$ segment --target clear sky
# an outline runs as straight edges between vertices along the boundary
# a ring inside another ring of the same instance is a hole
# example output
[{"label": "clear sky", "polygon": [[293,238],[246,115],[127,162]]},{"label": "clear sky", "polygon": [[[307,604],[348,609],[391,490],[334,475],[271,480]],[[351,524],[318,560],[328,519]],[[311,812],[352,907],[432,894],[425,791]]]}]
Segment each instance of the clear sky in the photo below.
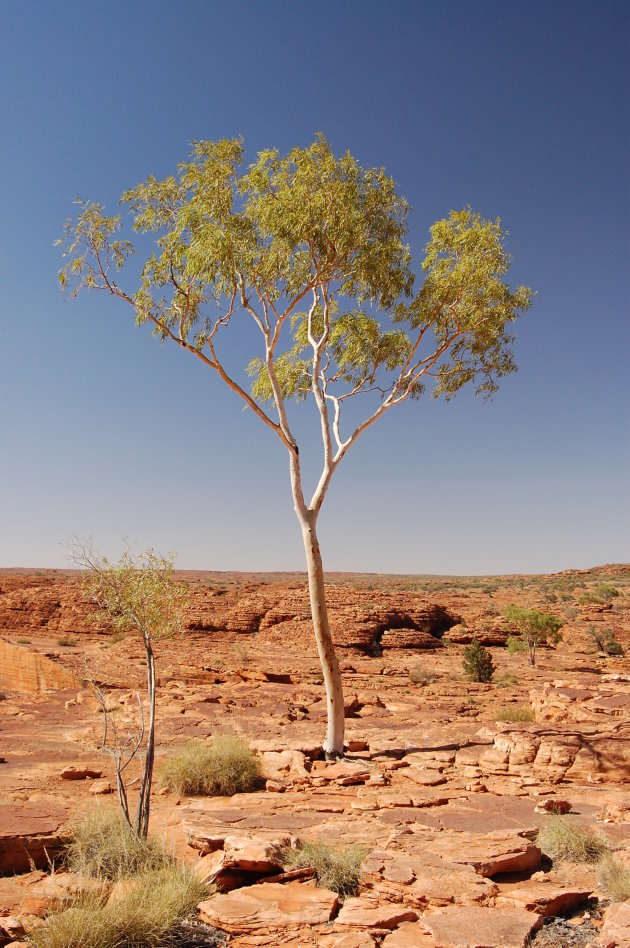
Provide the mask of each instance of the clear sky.
[{"label": "clear sky", "polygon": [[176,550],[181,568],[284,570],[303,568],[301,537],[290,499],[286,451],[213,375],[186,353],[157,343],[122,304],[94,293],[66,300],[57,288],[58,250],[53,247],[75,194],[102,201],[114,212],[121,192],[151,174],[166,176],[187,156],[189,141],[242,135],[251,160],[260,148],[306,146],[321,129],[339,154],[349,149],[364,166],[385,166],[411,204],[410,242],[418,264],[431,222],[468,203],[486,217],[501,216],[514,260],[509,281],[536,289],[535,303],[519,322],[515,352],[521,371],[507,379],[490,405],[465,392],[449,404],[421,400],[391,413],[360,440],[335,476],[319,523],[324,563],[328,569],[436,573],[538,572],[629,560],[629,401],[629,4],[624,0],[549,2],[319,0],[318,4],[280,0],[112,0],[107,4],[26,0],[0,4],[0,165],[3,187],[0,227],[0,566],[63,566],[70,535],[92,536],[96,548],[116,557],[124,535],[139,546]]}]

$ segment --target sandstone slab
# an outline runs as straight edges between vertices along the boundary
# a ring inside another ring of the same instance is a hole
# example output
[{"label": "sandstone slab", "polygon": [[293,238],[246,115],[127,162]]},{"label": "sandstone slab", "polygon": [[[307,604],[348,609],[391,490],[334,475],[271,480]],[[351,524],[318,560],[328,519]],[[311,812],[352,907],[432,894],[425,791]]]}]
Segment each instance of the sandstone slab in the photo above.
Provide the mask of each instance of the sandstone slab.
[{"label": "sandstone slab", "polygon": [[44,807],[27,804],[18,805],[0,804],[0,874],[27,872],[33,865],[37,868],[44,868],[61,853],[67,838],[61,829],[66,812],[53,805]]},{"label": "sandstone slab", "polygon": [[612,903],[606,911],[602,928],[600,933],[599,944],[603,948],[626,948],[630,943],[630,901],[619,903]]},{"label": "sandstone slab", "polygon": [[418,914],[413,910],[399,904],[361,897],[346,899],[337,917],[335,924],[339,926],[345,926],[364,929],[393,929],[402,922],[417,920]]},{"label": "sandstone slab", "polygon": [[218,894],[199,904],[198,909],[203,921],[231,934],[254,933],[259,930],[268,931],[287,930],[326,923],[330,921],[339,903],[337,894],[325,889],[298,884],[262,883],[223,894]]},{"label": "sandstone slab", "polygon": [[535,913],[517,909],[503,909],[480,907],[468,907],[452,906],[423,917],[422,924],[433,936],[435,948],[525,948],[530,935],[542,926],[542,917]]}]

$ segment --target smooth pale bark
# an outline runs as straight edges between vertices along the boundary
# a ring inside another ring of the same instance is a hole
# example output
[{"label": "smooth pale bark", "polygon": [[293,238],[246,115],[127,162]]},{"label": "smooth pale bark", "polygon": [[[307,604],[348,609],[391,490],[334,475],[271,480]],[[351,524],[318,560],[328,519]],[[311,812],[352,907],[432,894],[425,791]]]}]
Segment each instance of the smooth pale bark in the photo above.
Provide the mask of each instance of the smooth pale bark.
[{"label": "smooth pale bark", "polygon": [[327,729],[323,747],[326,756],[334,757],[343,755],[345,721],[342,683],[338,660],[335,651],[330,630],[325,593],[323,565],[316,530],[316,518],[310,513],[304,520],[300,517],[307,564],[310,602],[314,631],[325,685],[327,708]]}]

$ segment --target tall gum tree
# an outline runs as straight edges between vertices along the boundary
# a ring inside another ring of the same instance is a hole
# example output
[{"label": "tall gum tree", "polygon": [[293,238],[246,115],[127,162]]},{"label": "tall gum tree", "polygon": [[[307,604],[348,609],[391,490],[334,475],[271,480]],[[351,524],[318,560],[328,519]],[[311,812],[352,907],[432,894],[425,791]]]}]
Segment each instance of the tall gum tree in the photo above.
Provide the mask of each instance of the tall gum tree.
[{"label": "tall gum tree", "polygon": [[[117,281],[134,248],[121,234],[121,216],[109,217],[99,203],[78,201],[78,214],[66,222],[60,283],[76,294],[83,288],[105,290],[133,308],[138,324],[149,323],[160,340],[171,340],[210,368],[282,442],[288,453],[292,498],[304,541],[313,626],[326,689],[327,727],[323,748],[329,757],[344,753],[344,713],[342,683],[328,619],[322,559],[317,533],[318,517],[334,472],[357,439],[391,408],[425,393],[450,399],[469,382],[481,396],[492,397],[501,378],[515,370],[509,326],[530,305],[531,291],[523,286],[512,291],[505,280],[510,262],[499,220],[485,220],[468,207],[434,223],[421,266],[423,279],[416,282],[406,241],[408,205],[383,169],[362,169],[349,152],[337,159],[322,134],[310,146],[282,156],[275,150],[262,151],[245,171],[242,140],[194,142],[189,160],[178,165],[177,173],[160,181],[152,176],[122,196],[136,232],[155,236],[136,289],[124,289]],[[311,497],[304,490],[299,445],[287,412],[288,401],[314,399],[322,443],[322,469]],[[261,343],[247,365],[234,372],[220,353],[225,333],[243,332],[243,320],[252,321]],[[345,430],[342,424],[346,402],[362,397],[364,419]]]}]

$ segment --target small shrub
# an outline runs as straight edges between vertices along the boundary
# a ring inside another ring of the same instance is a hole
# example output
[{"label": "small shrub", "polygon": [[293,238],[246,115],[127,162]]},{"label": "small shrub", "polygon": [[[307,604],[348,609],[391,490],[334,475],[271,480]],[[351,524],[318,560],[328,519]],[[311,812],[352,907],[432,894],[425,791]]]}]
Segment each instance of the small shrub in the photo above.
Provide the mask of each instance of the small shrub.
[{"label": "small shrub", "polygon": [[602,859],[599,865],[597,876],[599,884],[605,889],[613,902],[623,902],[630,899],[630,870],[621,864],[611,855],[607,854]]},{"label": "small shrub", "polygon": [[29,638],[25,638],[21,637],[16,640],[17,644],[26,645],[31,644],[32,640]]},{"label": "small shrub", "polygon": [[621,644],[616,639],[613,631],[607,627],[600,630],[590,627],[587,631],[595,643],[598,650],[612,656],[624,656],[624,650]]},{"label": "small shrub", "polygon": [[561,860],[590,863],[596,862],[610,851],[610,843],[607,837],[601,833],[585,829],[568,818],[561,816],[554,816],[546,820],[539,832],[537,842],[543,853],[554,861]]},{"label": "small shrub", "polygon": [[596,585],[595,590],[595,594],[603,600],[608,601],[619,596],[620,594],[616,588],[610,584],[606,583]]},{"label": "small shrub", "polygon": [[75,647],[75,642],[71,639],[66,637],[62,637],[57,640],[57,644],[60,646],[71,647]]},{"label": "small shrub", "polygon": [[496,687],[507,687],[518,684],[519,680],[518,676],[508,673],[503,673],[493,681]]},{"label": "small shrub", "polygon": [[518,636],[511,635],[507,637],[506,645],[508,654],[513,655],[522,653],[527,651],[527,645],[524,639]]},{"label": "small shrub", "polygon": [[165,760],[161,770],[160,785],[183,795],[211,795],[228,796],[241,792],[247,792],[257,789],[261,783],[259,759],[242,738],[228,735],[217,737],[210,745],[198,740],[191,741]]},{"label": "small shrub", "polygon": [[37,948],[122,948],[127,945],[136,948],[163,948],[180,943],[176,931],[178,922],[192,911],[208,892],[191,869],[171,863],[160,868],[145,872],[133,880],[133,885],[118,898],[109,903],[94,895],[77,899],[72,906],[48,917],[45,927],[34,929],[30,936],[31,943]]},{"label": "small shrub", "polygon": [[425,686],[435,680],[435,675],[429,673],[419,665],[409,668],[408,676],[411,683],[422,686]]},{"label": "small shrub", "polygon": [[579,598],[577,602],[581,605],[595,604],[599,605],[603,604],[604,600],[600,597],[591,593],[587,593]]},{"label": "small shrub", "polygon": [[476,682],[491,682],[495,668],[490,652],[483,646],[479,642],[475,640],[471,645],[464,648],[463,667],[466,677],[470,680]]},{"label": "small shrub", "polygon": [[534,720],[534,715],[532,710],[529,706],[523,705],[509,705],[504,707],[499,708],[496,713],[495,718],[497,722],[515,723],[522,722],[530,722]]},{"label": "small shrub", "polygon": [[344,849],[339,849],[322,842],[302,842],[298,848],[286,851],[286,865],[295,868],[304,868],[311,867],[315,869],[319,885],[345,896],[357,894],[361,864],[367,855],[368,850],[358,845],[352,845]]}]

